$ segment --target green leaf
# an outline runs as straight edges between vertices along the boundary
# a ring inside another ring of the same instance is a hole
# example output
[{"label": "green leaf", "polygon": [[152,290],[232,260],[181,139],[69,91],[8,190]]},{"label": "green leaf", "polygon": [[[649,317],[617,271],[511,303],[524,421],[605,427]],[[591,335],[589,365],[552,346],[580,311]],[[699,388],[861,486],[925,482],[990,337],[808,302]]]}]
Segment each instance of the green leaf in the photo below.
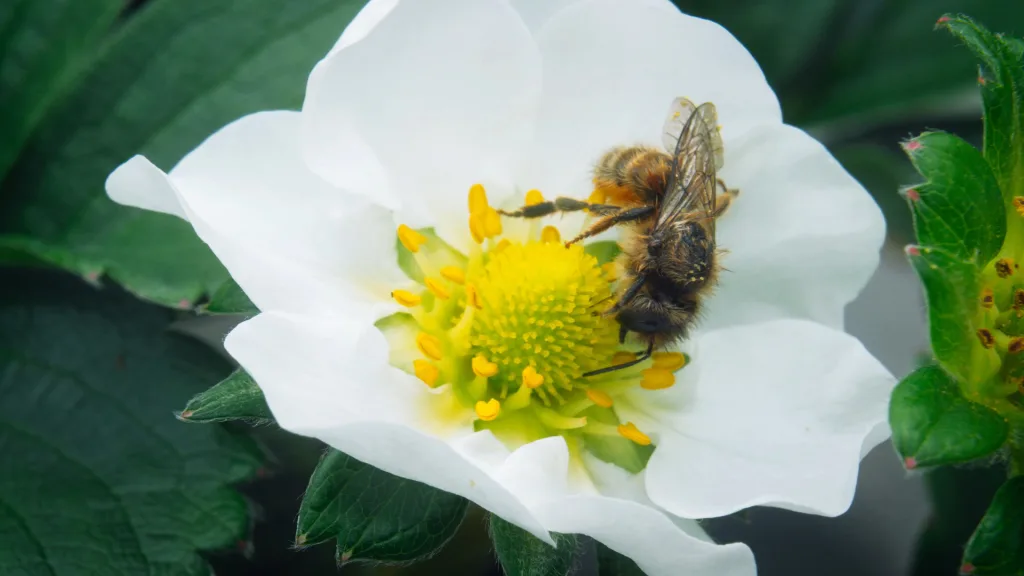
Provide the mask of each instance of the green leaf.
[{"label": "green leaf", "polygon": [[496,553],[506,576],[566,576],[572,570],[578,545],[576,537],[571,535],[551,533],[557,547],[553,547],[518,527],[494,515],[491,515],[490,528]]},{"label": "green leaf", "polygon": [[597,542],[598,576],[645,576],[638,566],[630,559],[614,551]]},{"label": "green leaf", "polygon": [[981,522],[967,544],[963,559],[962,573],[968,573],[977,576],[999,576],[1024,574],[1024,477],[1019,476],[1010,479],[998,490]]},{"label": "green leaf", "polygon": [[985,406],[967,400],[954,380],[938,366],[925,366],[913,372],[897,385],[892,394],[889,412],[889,420],[893,435],[893,443],[908,469],[965,462],[990,455],[1004,445],[1008,435],[1008,424],[999,414]]},{"label": "green leaf", "polygon": [[592,255],[597,259],[599,264],[604,264],[613,261],[622,251],[618,243],[614,241],[600,241],[585,245],[584,249],[585,253]]},{"label": "green leaf", "polygon": [[56,96],[72,82],[80,66],[91,58],[96,47],[123,7],[123,0],[11,0],[0,5],[0,116],[0,170],[0,181],[14,161],[21,147]]},{"label": "green leaf", "polygon": [[946,28],[966,45],[983,63],[979,79],[985,111],[984,153],[993,170],[1008,201],[1024,192],[1024,141],[1020,138],[1024,131],[1024,69],[1018,42],[1009,43],[999,35],[993,34],[967,17],[961,16],[945,16],[942,23]]},{"label": "green leaf", "polygon": [[34,576],[173,574],[207,576],[211,570],[195,551],[230,547],[246,536],[250,522],[247,502],[229,486],[253,476],[263,460],[251,441],[218,426],[190,427],[177,422],[170,414],[205,382],[221,377],[231,369],[221,357],[200,344],[165,331],[173,316],[169,311],[142,304],[123,294],[97,291],[72,278],[51,273],[0,272],[0,439],[5,464],[0,473],[0,573]]},{"label": "green leaf", "polygon": [[135,154],[141,153],[166,170],[213,132],[246,113],[275,108],[297,109],[301,105],[308,73],[363,4],[363,0],[309,0],[301,2],[246,0],[212,3],[206,0],[156,0],[149,2],[114,35],[78,85],[41,122],[4,184],[0,201],[0,233],[21,237],[20,245],[37,258],[87,276],[105,272],[139,296],[165,304],[185,307],[224,284],[228,274],[187,223],[170,216],[119,206],[105,196],[104,183],[108,173]]},{"label": "green leaf", "polygon": [[903,191],[912,211],[918,242],[923,245],[941,249],[953,257],[983,266],[996,256],[1002,246],[1006,231],[1006,214],[999,186],[986,160],[977,149],[957,136],[942,132],[927,132],[904,144],[904,149],[914,165],[927,182]]},{"label": "green leaf", "polygon": [[272,423],[273,418],[262,391],[249,374],[242,369],[236,369],[232,374],[211,388],[193,397],[178,416],[182,421],[201,423],[218,422],[234,420],[243,420],[254,425]]},{"label": "green leaf", "polygon": [[981,291],[978,278],[980,273],[977,265],[959,259],[938,248],[909,246],[907,250],[908,257],[922,281],[927,301],[931,344],[935,355],[942,366],[962,382],[971,383],[981,382],[998,369],[999,360],[995,350],[983,348],[973,323],[974,316],[980,305]]},{"label": "green leaf", "polygon": [[202,307],[202,311],[211,314],[235,314],[254,315],[259,313],[259,309],[252,302],[237,283],[233,279],[229,278],[214,292],[209,301]]},{"label": "green leaf", "polygon": [[310,545],[336,538],[338,562],[367,561],[394,564],[414,562],[433,555],[452,538],[466,514],[469,502],[456,495],[389,474],[332,449],[326,453],[312,475],[300,508],[296,537],[297,545]]}]

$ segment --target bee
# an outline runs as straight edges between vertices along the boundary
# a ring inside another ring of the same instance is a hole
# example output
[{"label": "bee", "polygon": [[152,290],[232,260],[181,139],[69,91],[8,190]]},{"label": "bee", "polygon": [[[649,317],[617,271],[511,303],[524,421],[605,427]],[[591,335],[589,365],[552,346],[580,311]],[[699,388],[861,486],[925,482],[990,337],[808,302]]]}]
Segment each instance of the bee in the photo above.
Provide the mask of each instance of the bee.
[{"label": "bee", "polygon": [[616,226],[624,227],[618,263],[623,272],[619,285],[622,289],[615,303],[602,314],[614,316],[620,326],[620,343],[632,332],[648,345],[636,359],[583,374],[592,376],[632,366],[649,358],[655,349],[686,338],[699,318],[702,300],[714,289],[720,269],[715,234],[715,222],[739,191],[727,188],[716,174],[723,164],[723,146],[717,123],[717,113],[713,103],[696,104],[682,97],[672,102],[662,135],[666,152],[647,146],[618,147],[603,154],[593,171],[594,192],[588,202],[566,197],[501,212],[511,217],[536,218],[554,213],[585,210],[597,218],[580,235],[567,242],[567,246]]}]

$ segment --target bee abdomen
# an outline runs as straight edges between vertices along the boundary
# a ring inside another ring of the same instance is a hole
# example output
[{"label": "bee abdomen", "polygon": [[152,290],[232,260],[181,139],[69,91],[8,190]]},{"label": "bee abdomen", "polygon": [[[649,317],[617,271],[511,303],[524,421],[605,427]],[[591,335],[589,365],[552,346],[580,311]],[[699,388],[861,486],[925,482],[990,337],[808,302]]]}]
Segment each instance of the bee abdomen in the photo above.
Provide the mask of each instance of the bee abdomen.
[{"label": "bee abdomen", "polygon": [[606,153],[600,160],[594,171],[594,182],[599,187],[632,192],[640,201],[651,202],[662,193],[671,167],[671,159],[662,152],[652,148],[638,146],[616,148]]}]

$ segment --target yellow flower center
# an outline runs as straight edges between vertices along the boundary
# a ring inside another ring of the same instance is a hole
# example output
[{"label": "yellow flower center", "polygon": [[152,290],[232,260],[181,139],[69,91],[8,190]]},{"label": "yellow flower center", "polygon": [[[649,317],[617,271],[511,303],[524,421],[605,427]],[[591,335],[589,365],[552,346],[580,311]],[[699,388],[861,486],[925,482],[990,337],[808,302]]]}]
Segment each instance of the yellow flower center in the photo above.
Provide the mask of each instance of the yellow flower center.
[{"label": "yellow flower center", "polygon": [[[390,342],[392,364],[419,378],[425,385],[451,395],[464,414],[472,415],[477,430],[488,429],[513,449],[526,442],[562,434],[573,451],[585,449],[597,457],[636,472],[644,467],[652,449],[652,439],[631,422],[621,422],[615,410],[616,398],[628,389],[662,390],[675,384],[674,372],[688,363],[685,355],[674,352],[660,352],[644,364],[587,378],[583,374],[636,358],[618,342],[618,322],[600,313],[614,302],[616,274],[613,262],[601,262],[580,244],[564,245],[556,228],[532,223],[526,238],[503,237],[504,227],[498,212],[488,204],[485,188],[476,184],[470,189],[468,226],[477,246],[467,256],[455,250],[428,229],[415,230],[403,225],[398,230],[400,266],[422,289],[393,291],[390,296],[406,310],[376,323]],[[544,201],[541,192],[532,189],[524,198],[527,205]]]}]

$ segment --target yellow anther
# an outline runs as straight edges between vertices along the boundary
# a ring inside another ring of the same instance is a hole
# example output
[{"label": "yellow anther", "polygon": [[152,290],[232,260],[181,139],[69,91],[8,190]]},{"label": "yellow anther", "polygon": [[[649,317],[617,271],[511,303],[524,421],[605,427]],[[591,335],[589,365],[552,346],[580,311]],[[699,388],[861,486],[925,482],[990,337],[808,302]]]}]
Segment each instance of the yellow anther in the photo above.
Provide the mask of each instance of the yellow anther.
[{"label": "yellow anther", "polygon": [[588,389],[586,393],[588,398],[596,405],[603,408],[609,408],[613,405],[613,401],[610,395],[603,391],[595,389]]},{"label": "yellow anther", "polygon": [[501,403],[496,399],[493,398],[485,402],[483,401],[478,401],[475,405],[475,412],[480,419],[486,421],[491,421],[497,418],[501,410]]},{"label": "yellow anther", "polygon": [[484,220],[485,216],[483,211],[472,213],[469,217],[469,228],[473,240],[479,244],[482,244],[486,238],[486,228]]},{"label": "yellow anther", "polygon": [[399,304],[406,307],[413,307],[421,303],[421,296],[405,290],[395,290],[391,292],[391,297]]},{"label": "yellow anther", "polygon": [[438,279],[427,277],[424,282],[427,288],[438,298],[445,300],[450,299],[450,293],[447,289]]},{"label": "yellow anther", "polygon": [[511,241],[503,237],[492,250],[492,253],[496,254],[507,248],[507,247],[511,245]]},{"label": "yellow anther", "polygon": [[465,283],[465,273],[461,268],[454,266],[445,266],[440,269],[441,276],[450,281],[461,285]]},{"label": "yellow anther", "polygon": [[466,293],[467,303],[471,306],[477,309],[482,309],[482,306],[479,294],[475,286],[471,284],[466,286]]},{"label": "yellow anther", "polygon": [[482,184],[477,183],[470,187],[468,199],[468,207],[471,215],[481,212],[488,207],[488,203],[485,189]]},{"label": "yellow anther", "polygon": [[438,379],[440,372],[438,367],[429,361],[421,359],[413,360],[414,372],[416,377],[418,378],[430,387],[434,387]]},{"label": "yellow anther", "polygon": [[666,369],[656,367],[643,370],[640,386],[645,389],[650,390],[658,390],[668,388],[674,385],[675,379],[673,372]]},{"label": "yellow anther", "polygon": [[531,389],[539,388],[544,382],[544,376],[538,373],[532,365],[525,368],[522,373],[522,377],[523,385]]},{"label": "yellow anther", "polygon": [[675,352],[657,352],[653,354],[653,368],[667,370],[671,372],[678,370],[686,365],[688,361],[686,354]]},{"label": "yellow anther", "polygon": [[615,262],[609,262],[602,265],[601,267],[606,279],[610,282],[613,282],[618,279],[618,270],[617,266]]},{"label": "yellow anther", "polygon": [[1024,216],[1024,196],[1016,196],[1013,200],[1013,205],[1020,216]]},{"label": "yellow anther", "polygon": [[607,196],[606,191],[602,188],[597,188],[592,191],[588,198],[588,202],[592,204],[602,204],[606,202]]},{"label": "yellow anther", "polygon": [[612,356],[611,365],[616,365],[623,364],[629,362],[635,361],[637,357],[634,353],[623,351],[619,351]]},{"label": "yellow anther", "polygon": [[525,200],[525,205],[529,206],[539,204],[543,202],[544,198],[541,192],[535,189],[531,189],[526,193]]},{"label": "yellow anther", "polygon": [[640,431],[632,422],[628,422],[617,427],[619,434],[639,445],[646,446],[651,444],[651,440],[649,436]]},{"label": "yellow anther", "polygon": [[403,224],[398,227],[397,234],[400,241],[404,247],[414,253],[419,251],[420,247],[427,242],[427,237],[406,225]]},{"label": "yellow anther", "polygon": [[473,372],[478,376],[487,378],[493,376],[498,373],[498,366],[496,363],[490,362],[482,355],[478,355],[473,358],[471,363],[472,365]]},{"label": "yellow anther", "polygon": [[501,218],[497,211],[493,208],[488,207],[487,209],[483,211],[483,219],[484,231],[487,237],[495,237],[501,234],[503,230]]},{"label": "yellow anther", "polygon": [[442,354],[441,341],[436,337],[421,331],[416,338],[416,344],[421,353],[430,358],[436,360],[442,360]]},{"label": "yellow anther", "polygon": [[559,230],[553,226],[548,225],[544,227],[541,232],[541,243],[556,243],[560,242],[561,238]]}]

